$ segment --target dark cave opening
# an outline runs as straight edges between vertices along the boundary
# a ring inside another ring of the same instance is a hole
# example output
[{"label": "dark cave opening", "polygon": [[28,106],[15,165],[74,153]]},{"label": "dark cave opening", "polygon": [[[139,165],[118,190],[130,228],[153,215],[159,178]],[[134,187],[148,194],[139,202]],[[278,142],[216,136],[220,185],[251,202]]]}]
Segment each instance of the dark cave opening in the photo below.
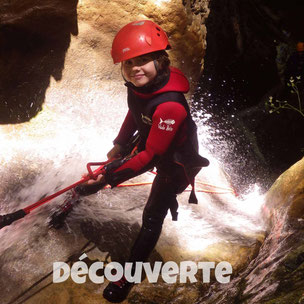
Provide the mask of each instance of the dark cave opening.
[{"label": "dark cave opening", "polygon": [[286,86],[282,85],[277,63],[278,51],[278,46],[287,44],[289,55],[293,52],[297,41],[303,40],[304,28],[304,2],[295,0],[286,2],[286,1],[227,0],[223,1],[213,0],[210,4],[210,14],[206,23],[207,31],[207,46],[204,71],[194,98],[194,107],[213,114],[209,122],[222,132],[219,136],[215,132],[214,136],[226,141],[235,141],[239,143],[222,157],[223,162],[228,164],[226,169],[240,189],[253,182],[260,182],[267,189],[276,178],[293,164],[304,156],[303,150],[304,146],[303,138],[304,120],[296,111],[285,110],[278,114],[270,114],[265,107],[265,103],[271,95],[279,99],[286,98],[292,100]]}]

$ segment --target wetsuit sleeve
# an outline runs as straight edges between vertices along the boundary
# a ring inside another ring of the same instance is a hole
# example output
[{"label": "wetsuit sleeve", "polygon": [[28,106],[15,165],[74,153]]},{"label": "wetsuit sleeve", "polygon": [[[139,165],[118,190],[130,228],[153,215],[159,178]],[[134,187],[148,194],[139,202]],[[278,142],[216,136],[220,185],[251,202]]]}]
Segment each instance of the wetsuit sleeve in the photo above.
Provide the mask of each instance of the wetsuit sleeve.
[{"label": "wetsuit sleeve", "polygon": [[184,107],[180,104],[176,102],[167,102],[158,106],[155,111],[152,118],[152,125],[146,143],[145,149],[129,160],[120,165],[117,169],[106,175],[106,180],[111,186],[115,186],[120,183],[128,179],[138,175],[154,167],[155,163],[159,157],[167,151],[177,132],[185,120],[187,113]]},{"label": "wetsuit sleeve", "polygon": [[130,113],[130,109],[127,114],[121,127],[117,137],[115,138],[113,142],[114,144],[118,144],[123,146],[127,144],[132,136],[135,132],[137,129],[137,127],[131,112]]}]

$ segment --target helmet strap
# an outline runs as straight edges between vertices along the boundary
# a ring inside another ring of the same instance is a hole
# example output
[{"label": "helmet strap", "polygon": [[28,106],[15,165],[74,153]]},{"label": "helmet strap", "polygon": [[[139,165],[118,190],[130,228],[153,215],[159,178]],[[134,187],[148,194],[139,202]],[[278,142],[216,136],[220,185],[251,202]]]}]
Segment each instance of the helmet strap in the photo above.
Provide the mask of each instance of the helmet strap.
[{"label": "helmet strap", "polygon": [[130,83],[129,82],[125,77],[123,73],[123,63],[121,63],[121,73],[122,77],[126,83]]},{"label": "helmet strap", "polygon": [[154,64],[157,74],[159,73],[159,64],[157,60],[155,59],[153,60]]}]

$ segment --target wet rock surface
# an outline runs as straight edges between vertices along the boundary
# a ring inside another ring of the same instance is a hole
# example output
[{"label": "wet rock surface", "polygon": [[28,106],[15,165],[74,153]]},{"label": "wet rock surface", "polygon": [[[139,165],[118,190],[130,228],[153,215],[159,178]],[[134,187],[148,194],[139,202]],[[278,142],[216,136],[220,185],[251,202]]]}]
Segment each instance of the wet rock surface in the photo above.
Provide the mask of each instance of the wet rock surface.
[{"label": "wet rock surface", "polygon": [[[0,42],[2,46],[0,53],[0,66],[1,70],[0,83],[1,90],[0,117],[0,124],[21,123],[30,120],[41,110],[45,100],[46,91],[50,84],[51,78],[57,81],[61,80],[66,61],[66,53],[70,46],[72,36],[82,40],[84,47],[95,50],[97,56],[104,59],[102,64],[103,70],[99,74],[100,80],[106,79],[120,78],[119,73],[113,71],[113,66],[110,56],[111,44],[115,34],[126,23],[139,19],[152,19],[161,25],[168,34],[173,48],[172,59],[176,66],[183,67],[186,74],[192,81],[193,89],[202,67],[205,45],[206,30],[203,22],[187,13],[184,6],[181,2],[173,1],[156,2],[145,0],[135,2],[113,1],[109,2],[97,1],[60,0],[39,2],[35,0],[28,0],[21,2],[4,0],[0,6]],[[208,0],[200,2],[203,9],[202,18],[208,18]],[[87,36],[82,36],[86,30]]]},{"label": "wet rock surface", "polygon": [[226,286],[218,286],[214,285],[209,291],[205,297],[202,297],[198,303],[266,303],[270,304],[275,303],[303,303],[304,287],[303,267],[304,265],[303,255],[304,243],[303,244],[304,228],[303,208],[304,200],[303,194],[304,186],[303,179],[304,159],[302,159],[278,178],[266,195],[264,208],[265,216],[269,224],[269,229],[265,240],[262,245],[256,258],[253,259],[243,272],[242,272]]},{"label": "wet rock surface", "polygon": [[0,84],[1,90],[0,97],[1,101],[0,106],[0,124],[17,123],[27,121],[34,116],[41,110],[45,98],[45,94],[50,82],[50,77],[54,77],[57,82],[61,80],[64,67],[65,55],[70,43],[71,35],[78,35],[77,16],[77,0],[59,1],[45,1],[42,3],[34,0],[32,1],[23,1],[22,4],[17,1],[3,1],[0,6],[0,42],[2,46],[0,53],[0,63],[1,69]]}]

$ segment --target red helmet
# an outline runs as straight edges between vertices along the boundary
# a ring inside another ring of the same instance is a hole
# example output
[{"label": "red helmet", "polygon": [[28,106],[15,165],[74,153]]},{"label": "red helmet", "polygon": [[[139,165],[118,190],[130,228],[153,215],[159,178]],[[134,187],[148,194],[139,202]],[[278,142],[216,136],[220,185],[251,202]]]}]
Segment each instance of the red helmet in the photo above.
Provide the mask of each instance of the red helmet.
[{"label": "red helmet", "polygon": [[158,25],[153,22],[149,20],[141,20],[132,22],[124,26],[116,35],[113,41],[111,53],[114,63],[117,63],[148,53],[171,48],[166,34]]}]

